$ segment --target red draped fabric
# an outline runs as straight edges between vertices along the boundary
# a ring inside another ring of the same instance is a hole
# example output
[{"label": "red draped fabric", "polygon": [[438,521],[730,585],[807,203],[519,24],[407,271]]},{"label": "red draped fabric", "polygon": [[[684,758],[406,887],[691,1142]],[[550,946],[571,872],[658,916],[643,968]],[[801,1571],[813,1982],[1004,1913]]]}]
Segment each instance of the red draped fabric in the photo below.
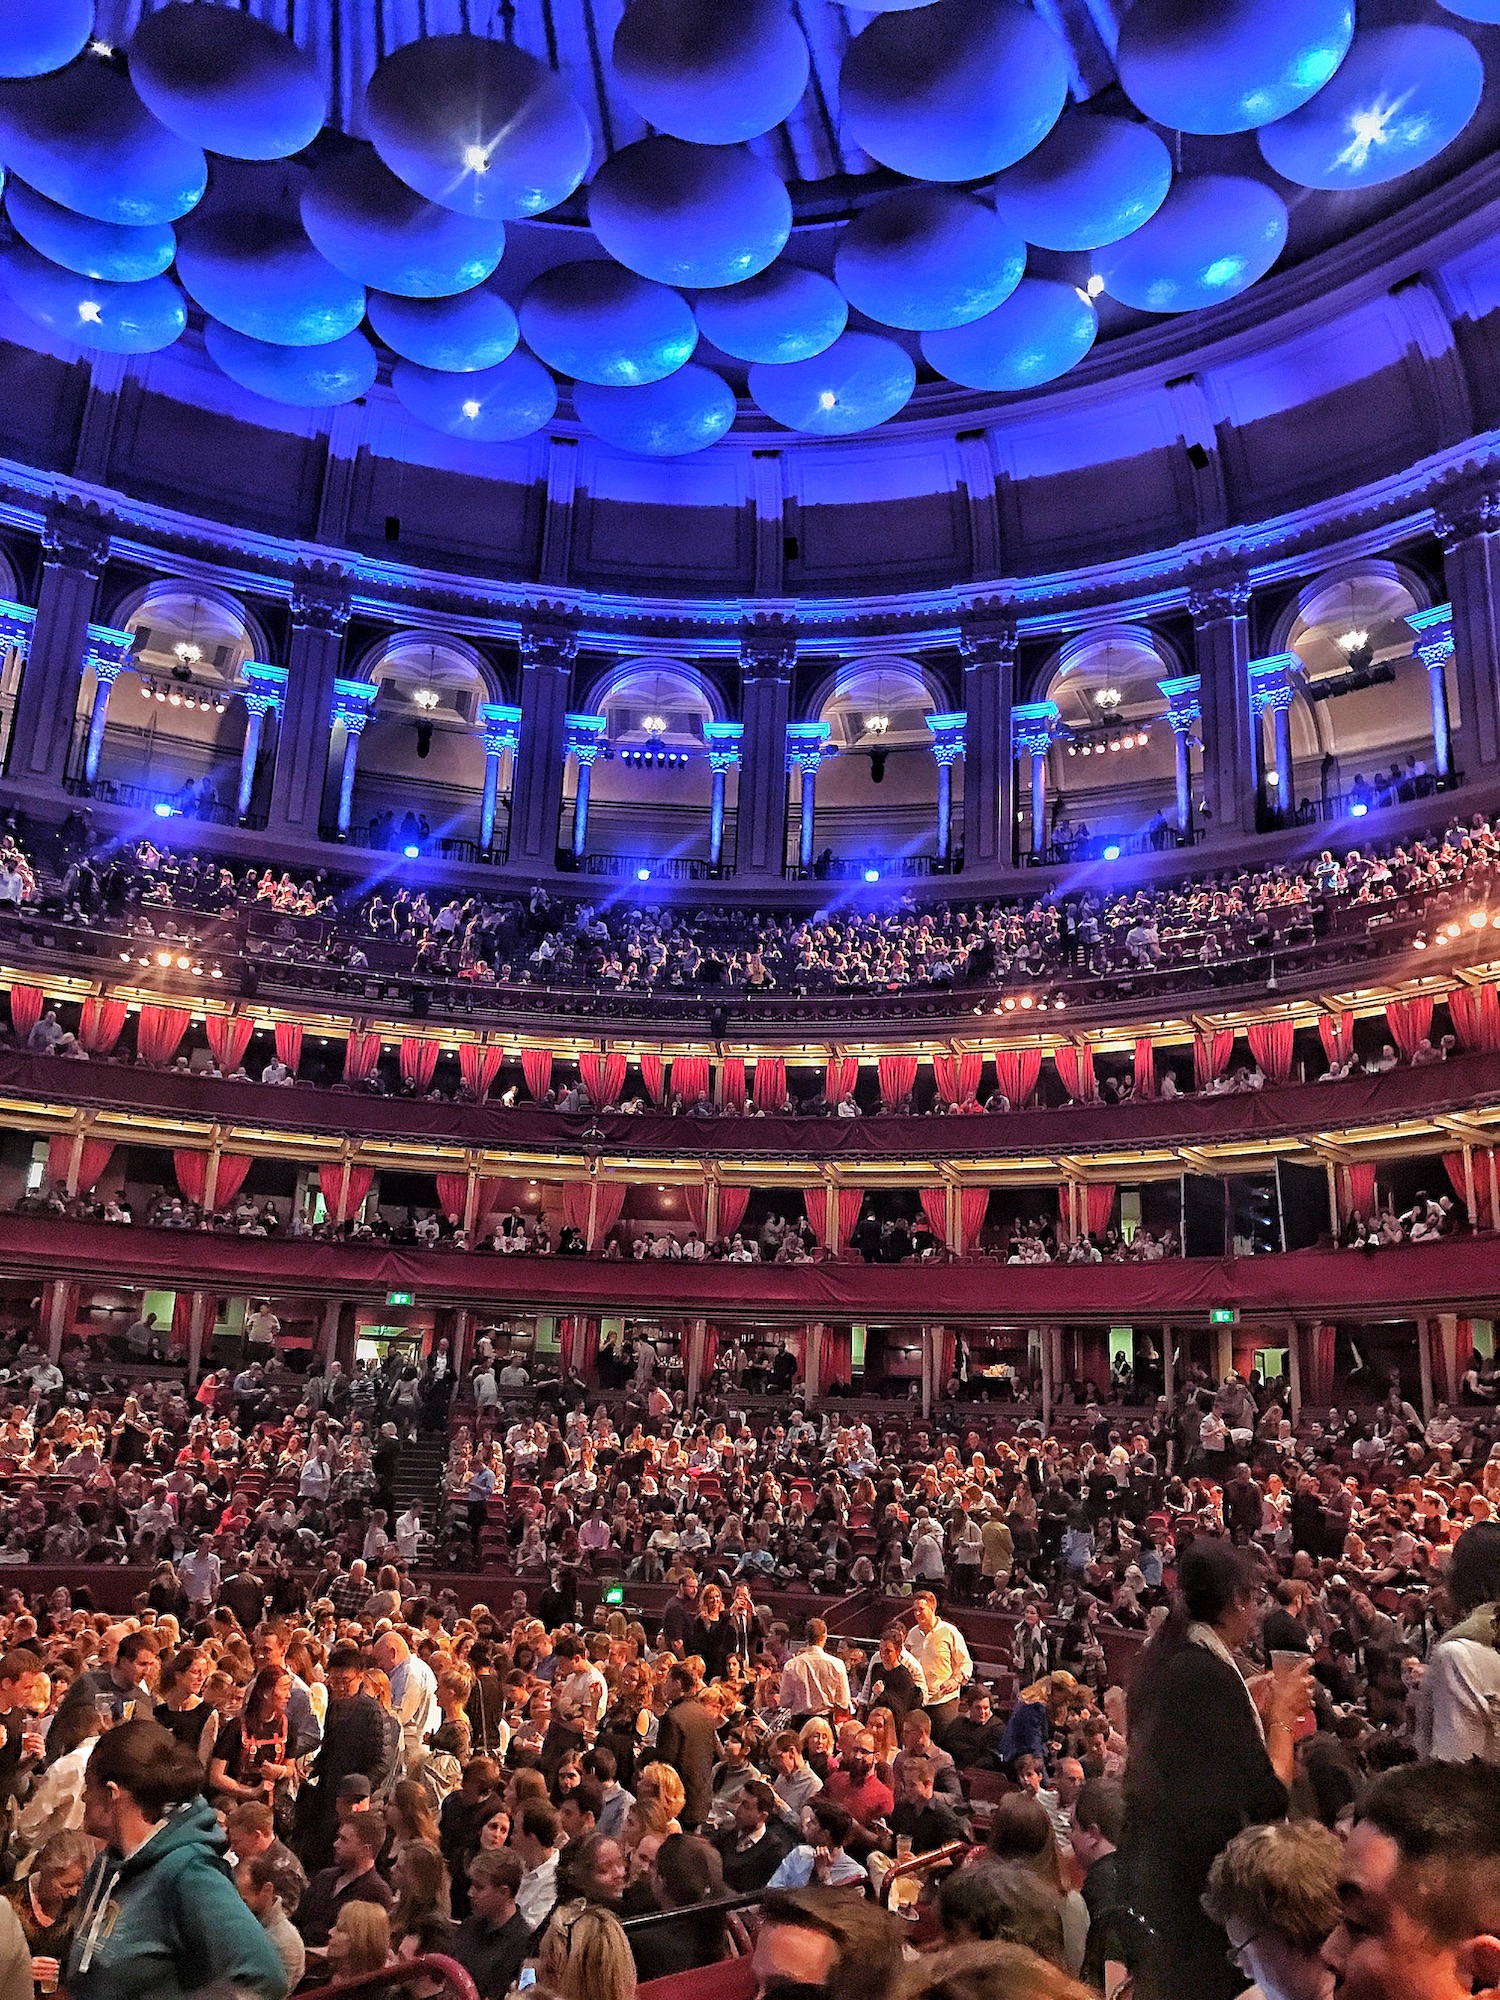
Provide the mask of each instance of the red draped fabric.
[{"label": "red draped fabric", "polygon": [[1269,1080],[1281,1084],[1289,1080],[1292,1067],[1294,1028],[1292,1022],[1283,1020],[1269,1023],[1254,1023],[1247,1028],[1247,1038],[1252,1055],[1259,1067]]},{"label": "red draped fabric", "polygon": [[[709,1098],[711,1089],[709,1058],[701,1055],[677,1056],[672,1061],[670,1078],[672,1091],[688,1104]],[[740,1067],[741,1092],[737,1102],[743,1105],[743,1063]]]},{"label": "red draped fabric", "polygon": [[254,1022],[242,1017],[218,1015],[207,1017],[206,1034],[210,1050],[219,1069],[227,1075],[242,1066],[253,1032]]},{"label": "red draped fabric", "polygon": [[779,1057],[761,1057],[756,1062],[753,1090],[755,1104],[769,1113],[780,1109],[787,1096],[785,1059]]},{"label": "red draped fabric", "polygon": [[584,1378],[591,1379],[596,1368],[599,1344],[599,1326],[597,1318],[587,1315],[567,1315],[560,1321],[559,1334],[561,1363],[565,1372],[575,1371]]},{"label": "red draped fabric", "polygon": [[1409,1060],[1422,1040],[1428,1037],[1432,1021],[1433,1001],[1430,995],[1420,995],[1410,999],[1388,1002],[1385,1011],[1386,1017],[1396,1048]]},{"label": "red draped fabric", "polygon": [[1455,1316],[1448,1339],[1443,1339],[1441,1323],[1437,1327],[1437,1339],[1440,1379],[1446,1378],[1446,1400],[1455,1407],[1461,1403],[1464,1376],[1474,1349],[1472,1319],[1462,1316]]},{"label": "red draped fabric", "polygon": [[858,1078],[858,1060],[851,1057],[830,1057],[825,1064],[825,1096],[829,1106],[836,1106],[845,1102],[854,1092]]},{"label": "red draped fabric", "polygon": [[597,1107],[608,1108],[618,1104],[623,1091],[627,1067],[626,1056],[617,1052],[588,1052],[579,1057],[580,1077],[592,1103]]},{"label": "red draped fabric", "polygon": [[274,1029],[275,1051],[277,1059],[295,1074],[300,1063],[303,1041],[303,1028],[300,1023],[283,1021],[276,1024]]},{"label": "red draped fabric", "polygon": [[439,1052],[439,1043],[430,1037],[402,1036],[399,1045],[399,1074],[403,1084],[412,1084],[416,1090],[424,1093],[431,1087]]},{"label": "red draped fabric", "polygon": [[836,1255],[844,1248],[857,1225],[864,1195],[857,1189],[833,1190],[817,1187],[804,1189],[804,1201],[809,1222],[820,1247],[831,1247]]},{"label": "red draped fabric", "polygon": [[220,1153],[215,1185],[214,1205],[216,1209],[223,1209],[235,1200],[242,1188],[253,1163],[250,1156]]},{"label": "red draped fabric", "polygon": [[887,1111],[893,1110],[909,1097],[915,1082],[918,1064],[917,1057],[895,1055],[879,1057],[877,1068],[881,1101]]},{"label": "red draped fabric", "polygon": [[10,1017],[16,1042],[24,1046],[32,1029],[40,1018],[43,1009],[44,995],[42,988],[20,982],[11,986],[9,995]]},{"label": "red draped fabric", "polygon": [[663,1058],[658,1054],[643,1054],[639,1064],[643,1085],[651,1104],[660,1105],[665,1101],[666,1087],[666,1068]]},{"label": "red draped fabric", "polygon": [[960,1205],[961,1238],[963,1251],[967,1254],[978,1241],[986,1222],[991,1190],[981,1187],[966,1187],[961,1190]]},{"label": "red draped fabric", "polygon": [[137,1053],[148,1065],[165,1066],[172,1061],[190,1022],[189,1008],[149,1004],[141,1007],[137,1028]]},{"label": "red draped fabric", "polygon": [[1102,1237],[1109,1227],[1112,1218],[1116,1194],[1116,1183],[1089,1183],[1086,1188],[1087,1205],[1086,1209],[1088,1234],[1095,1237]]},{"label": "red draped fabric", "polygon": [[957,1341],[956,1330],[945,1327],[942,1331],[942,1344],[939,1356],[939,1383],[941,1390],[945,1393],[948,1382],[954,1378],[957,1366]]},{"label": "red draped fabric", "polygon": [[1340,1169],[1338,1176],[1341,1215],[1345,1220],[1356,1214],[1367,1220],[1374,1214],[1377,1202],[1376,1167],[1371,1163],[1354,1163]]},{"label": "red draped fabric", "polygon": [[91,1055],[109,1054],[118,1042],[127,1018],[127,1006],[123,1000],[96,997],[83,1001],[78,1039]]},{"label": "red draped fabric", "polygon": [[[747,1093],[745,1061],[741,1058],[727,1058],[722,1062],[720,1072],[722,1104],[742,1107],[746,1104]],[[673,1068],[674,1085],[676,1082],[680,1063],[685,1059],[678,1059]],[[683,1089],[682,1093],[686,1098],[687,1092]]]},{"label": "red draped fabric", "polygon": [[684,1199],[690,1223],[703,1236],[707,1237],[708,1183],[687,1184],[684,1190]]},{"label": "red draped fabric", "polygon": [[1074,1101],[1093,1102],[1099,1097],[1092,1047],[1079,1047],[1073,1044],[1061,1044],[1053,1052],[1054,1062],[1059,1076],[1070,1099]]},{"label": "red draped fabric", "polygon": [[1071,1239],[1074,1232],[1074,1218],[1075,1214],[1072,1191],[1073,1183],[1064,1182],[1058,1185],[1058,1200],[1060,1231],[1060,1237],[1065,1241]]},{"label": "red draped fabric", "polygon": [[1446,998],[1458,1043],[1466,1051],[1479,1050],[1491,1054],[1500,1049],[1500,1000],[1493,985],[1487,983],[1478,987],[1457,987]]},{"label": "red draped fabric", "polygon": [[[76,1187],[78,1192],[86,1192],[95,1185],[110,1163],[114,1149],[113,1141],[86,1138],[81,1149]],[[47,1174],[50,1181],[66,1185],[74,1141],[70,1135],[60,1134],[53,1137],[49,1143],[47,1162]]]},{"label": "red draped fabric", "polygon": [[1224,1028],[1209,1035],[1199,1034],[1194,1037],[1194,1076],[1196,1089],[1201,1091],[1211,1082],[1223,1076],[1227,1069],[1233,1048],[1234,1032]]},{"label": "red draped fabric", "polygon": [[948,1106],[958,1106],[974,1100],[978,1090],[983,1058],[978,1051],[966,1051],[960,1056],[934,1055],[933,1066],[939,1097]]},{"label": "red draped fabric", "polygon": [[1030,1100],[1039,1079],[1043,1054],[1039,1049],[997,1050],[995,1057],[998,1088],[1013,1108],[1020,1108]]},{"label": "red draped fabric", "polygon": [[718,1218],[719,1234],[731,1237],[740,1227],[748,1204],[750,1189],[743,1187],[720,1187],[718,1201]]},{"label": "red draped fabric", "polygon": [[359,1212],[369,1194],[374,1178],[374,1170],[367,1166],[348,1164],[319,1169],[320,1186],[329,1218],[336,1224],[346,1223]]},{"label": "red draped fabric", "polygon": [[919,1192],[919,1196],[924,1215],[932,1231],[941,1243],[947,1244],[947,1191],[944,1186],[922,1188]]},{"label": "red draped fabric", "polygon": [[1332,1405],[1334,1393],[1334,1372],[1336,1329],[1330,1324],[1318,1324],[1304,1329],[1303,1405],[1313,1411],[1325,1410]]},{"label": "red draped fabric", "polygon": [[186,1199],[197,1206],[203,1204],[206,1187],[209,1156],[205,1150],[174,1150],[172,1157],[178,1186]]},{"label": "red draped fabric", "polygon": [[1325,1013],[1319,1015],[1318,1028],[1325,1055],[1330,1063],[1346,1062],[1353,1053],[1353,1013],[1345,1009],[1337,1015]]},{"label": "red draped fabric", "polygon": [[1151,1037],[1141,1037],[1136,1039],[1134,1046],[1134,1094],[1136,1098],[1154,1097],[1156,1093],[1156,1077],[1154,1059],[1154,1046]]},{"label": "red draped fabric", "polygon": [[586,1234],[588,1225],[589,1203],[589,1182],[568,1181],[562,1185],[562,1214],[564,1226]]},{"label": "red draped fabric", "polygon": [[821,1337],[818,1393],[826,1395],[834,1383],[852,1385],[852,1330],[847,1326],[824,1325]]},{"label": "red draped fabric", "polygon": [[[1477,1157],[1472,1161],[1473,1199],[1470,1220],[1475,1228],[1491,1229],[1495,1227],[1493,1215],[1487,1163],[1483,1158]],[[1469,1209],[1463,1154],[1460,1150],[1442,1155],[1444,1167],[1457,1199]]]},{"label": "red draped fabric", "polygon": [[[833,1191],[820,1186],[803,1189],[804,1208],[811,1228],[820,1247],[827,1247],[829,1243],[830,1198]],[[836,1219],[837,1213],[836,1206],[831,1212]]]},{"label": "red draped fabric", "polygon": [[550,1051],[528,1050],[522,1053],[521,1064],[524,1081],[533,1100],[541,1102],[550,1088],[554,1057]]},{"label": "red draped fabric", "polygon": [[459,1050],[460,1071],[463,1084],[481,1101],[487,1097],[501,1066],[503,1055],[502,1048],[476,1043],[463,1043]]},{"label": "red draped fabric", "polygon": [[592,1251],[604,1244],[620,1219],[628,1190],[626,1183],[613,1180],[601,1180],[596,1183],[595,1226],[587,1247]]},{"label": "red draped fabric", "polygon": [[439,1204],[445,1216],[455,1217],[462,1223],[467,1202],[468,1180],[467,1175],[462,1173],[441,1173],[435,1176]]},{"label": "red draped fabric", "polygon": [[343,1073],[344,1080],[349,1083],[362,1083],[374,1072],[381,1053],[382,1039],[377,1031],[366,1032],[351,1031],[346,1039]]},{"label": "red draped fabric", "polygon": [[702,1367],[704,1380],[712,1373],[716,1363],[719,1340],[718,1328],[711,1323],[707,1323],[704,1330],[704,1346]]}]

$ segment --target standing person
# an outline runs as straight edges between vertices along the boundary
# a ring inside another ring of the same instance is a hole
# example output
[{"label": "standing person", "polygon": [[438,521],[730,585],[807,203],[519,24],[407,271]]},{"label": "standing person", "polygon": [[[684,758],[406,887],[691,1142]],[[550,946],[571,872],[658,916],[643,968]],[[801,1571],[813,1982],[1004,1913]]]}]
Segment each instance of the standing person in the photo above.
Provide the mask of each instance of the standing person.
[{"label": "standing person", "polygon": [[1254,1632],[1260,1615],[1261,1577],[1254,1553],[1217,1539],[1201,1538],[1191,1545],[1179,1565],[1179,1592],[1170,1615],[1141,1656],[1131,1694],[1122,1869],[1130,1902],[1149,1928],[1136,1968],[1136,2000],[1228,2000],[1242,1989],[1228,1959],[1224,1933],[1200,1905],[1214,1859],[1245,1825],[1285,1818],[1294,1765],[1293,1726],[1310,1702],[1306,1665],[1283,1678],[1247,1684],[1234,1656]]},{"label": "standing person", "polygon": [[961,1691],[972,1675],[972,1660],[964,1637],[955,1625],[939,1617],[936,1597],[932,1592],[920,1591],[912,1597],[914,1628],[907,1634],[906,1647],[920,1667],[926,1691],[926,1711],[932,1723],[934,1736],[939,1739],[949,1722],[957,1717]]},{"label": "standing person", "polygon": [[376,1640],[373,1652],[375,1663],[389,1678],[392,1709],[402,1725],[402,1762],[405,1773],[410,1776],[419,1770],[426,1752],[426,1739],[437,1719],[436,1678],[426,1661],[413,1654],[404,1639],[395,1631],[387,1631]]},{"label": "standing person", "polygon": [[340,1783],[347,1777],[357,1775],[372,1783],[386,1774],[386,1736],[381,1706],[361,1689],[366,1657],[355,1647],[340,1646],[330,1655],[327,1670],[329,1700],[321,1746],[297,1800],[296,1852],[310,1875],[331,1863],[337,1822],[336,1801]]},{"label": "standing person", "polygon": [[1467,1528],[1454,1545],[1445,1580],[1446,1595],[1456,1620],[1428,1658],[1417,1693],[1416,1738],[1422,1754],[1458,1763],[1476,1756],[1491,1764],[1500,1764],[1500,1651],[1497,1647],[1500,1613],[1500,1522],[1483,1521]]},{"label": "standing person", "polygon": [[670,1668],[665,1685],[670,1703],[658,1726],[657,1757],[677,1770],[685,1788],[687,1798],[680,1817],[685,1831],[695,1829],[707,1819],[713,1804],[712,1779],[718,1752],[716,1716],[701,1699],[692,1669],[682,1664]]},{"label": "standing person", "polygon": [[782,1671],[778,1695],[779,1705],[791,1711],[792,1727],[799,1728],[814,1715],[846,1716],[853,1711],[845,1663],[824,1650],[829,1630],[821,1618],[810,1618],[806,1624],[807,1641],[802,1651],[791,1656]]},{"label": "standing person", "polygon": [[225,1839],[212,1809],[201,1795],[203,1768],[192,1751],[155,1722],[142,1718],[111,1729],[94,1749],[85,1778],[85,1830],[104,1845],[85,1882],[64,1984],[72,2000],[173,2000],[217,1983],[270,2000],[283,2000],[289,1982],[281,1956],[235,1889],[224,1855]]}]

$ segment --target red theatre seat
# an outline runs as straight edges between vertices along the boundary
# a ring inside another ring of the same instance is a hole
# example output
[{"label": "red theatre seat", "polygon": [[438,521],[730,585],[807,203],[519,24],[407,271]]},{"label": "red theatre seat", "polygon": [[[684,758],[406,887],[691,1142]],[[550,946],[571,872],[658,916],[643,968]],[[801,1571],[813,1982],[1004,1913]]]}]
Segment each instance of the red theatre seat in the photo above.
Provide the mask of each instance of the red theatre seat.
[{"label": "red theatre seat", "polygon": [[757,1984],[752,1956],[744,1955],[705,1967],[644,1983],[637,1988],[637,2000],[752,2000]]}]

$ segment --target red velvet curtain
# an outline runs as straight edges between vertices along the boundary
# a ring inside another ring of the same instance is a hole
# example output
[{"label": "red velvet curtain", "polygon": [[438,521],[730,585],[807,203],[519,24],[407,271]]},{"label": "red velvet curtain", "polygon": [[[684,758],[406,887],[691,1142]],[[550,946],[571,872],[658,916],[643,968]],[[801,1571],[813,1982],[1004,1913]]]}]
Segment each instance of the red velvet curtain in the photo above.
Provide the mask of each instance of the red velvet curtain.
[{"label": "red velvet curtain", "polygon": [[666,1068],[663,1058],[658,1054],[643,1054],[640,1059],[639,1065],[644,1088],[651,1103],[659,1106],[664,1102],[666,1091]]},{"label": "red velvet curtain", "polygon": [[626,1076],[627,1064],[625,1056],[617,1052],[587,1052],[579,1057],[580,1077],[592,1103],[601,1108],[613,1107],[620,1101]]},{"label": "red velvet curtain", "polygon": [[[745,1061],[741,1058],[727,1058],[722,1062],[720,1071],[722,1103],[742,1108],[746,1102],[747,1094]],[[676,1082],[679,1065],[684,1059],[678,1059],[673,1068],[674,1085]],[[681,1093],[686,1097],[687,1093],[684,1088]]]},{"label": "red velvet curtain", "polygon": [[863,1194],[859,1189],[830,1190],[820,1187],[811,1187],[803,1190],[808,1219],[820,1247],[831,1247],[836,1256],[847,1243],[857,1224],[863,1201]]},{"label": "red velvet curtain", "polygon": [[1303,1404],[1312,1411],[1326,1411],[1333,1402],[1336,1331],[1333,1325],[1319,1324],[1305,1329],[1304,1341]]},{"label": "red velvet curtain", "polygon": [[[77,1192],[85,1192],[93,1188],[108,1166],[114,1152],[114,1143],[108,1140],[85,1139],[81,1150],[77,1186]],[[73,1145],[72,1136],[60,1133],[50,1140],[47,1161],[47,1174],[50,1181],[66,1185]]]},{"label": "red velvet curtain", "polygon": [[720,1187],[718,1202],[718,1219],[719,1233],[724,1236],[732,1236],[740,1227],[748,1204],[750,1189],[743,1187]]},{"label": "red velvet curtain", "polygon": [[553,1055],[550,1051],[528,1050],[522,1053],[521,1064],[525,1084],[533,1100],[541,1102],[550,1088],[553,1065]]},{"label": "red velvet curtain", "polygon": [[1442,1340],[1441,1323],[1437,1327],[1439,1352],[1437,1356],[1441,1380],[1445,1376],[1447,1392],[1445,1399],[1455,1407],[1461,1403],[1463,1378],[1474,1348],[1472,1319],[1456,1315],[1449,1340]]},{"label": "red velvet curtain", "polygon": [[1247,1029],[1247,1038],[1252,1055],[1267,1078],[1276,1083],[1284,1083],[1291,1077],[1294,1031],[1292,1021],[1251,1024]]},{"label": "red velvet curtain", "polygon": [[599,1344],[599,1325],[597,1319],[589,1315],[568,1315],[561,1321],[559,1329],[561,1360],[565,1371],[576,1371],[586,1379],[592,1379],[596,1369]]},{"label": "red velvet curtain", "polygon": [[435,1176],[439,1204],[445,1216],[452,1216],[462,1223],[467,1202],[468,1179],[465,1173],[440,1173]]},{"label": "red velvet curtain", "polygon": [[203,1203],[206,1185],[209,1156],[205,1150],[175,1150],[172,1155],[175,1173],[179,1188],[186,1199],[197,1206]]},{"label": "red velvet curtain", "polygon": [[945,1392],[948,1382],[953,1379],[957,1366],[957,1340],[956,1331],[951,1328],[942,1328],[942,1343],[939,1355],[939,1384],[940,1392]]},{"label": "red velvet curtain", "polygon": [[367,1166],[349,1164],[319,1169],[320,1186],[329,1218],[336,1224],[344,1224],[359,1212],[370,1192],[374,1177],[374,1170]]},{"label": "red velvet curtain", "polygon": [[221,1153],[219,1160],[215,1188],[214,1207],[219,1210],[224,1209],[238,1197],[253,1163],[250,1156]]},{"label": "red velvet curtain", "polygon": [[1089,1183],[1086,1188],[1087,1205],[1086,1209],[1088,1234],[1097,1238],[1103,1236],[1110,1226],[1116,1197],[1116,1183]]},{"label": "red velvet curtain", "polygon": [[1337,1015],[1326,1013],[1320,1014],[1318,1022],[1319,1033],[1325,1055],[1330,1063],[1347,1061],[1353,1053],[1353,1013],[1345,1009]]},{"label": "red velvet curtain", "polygon": [[888,1111],[894,1111],[909,1097],[915,1082],[918,1064],[917,1057],[895,1055],[879,1057],[877,1069],[882,1106]]},{"label": "red velvet curtain", "polygon": [[1464,1156],[1460,1150],[1442,1155],[1443,1164],[1454,1193],[1469,1213],[1471,1223],[1475,1228],[1494,1229],[1487,1160],[1475,1156],[1472,1163],[1473,1185],[1473,1205],[1469,1210],[1464,1167]]},{"label": "red velvet curtain", "polygon": [[346,1039],[343,1075],[345,1082],[355,1084],[366,1081],[378,1064],[383,1040],[377,1031],[365,1032],[351,1031]]},{"label": "red velvet curtain", "polygon": [[11,985],[9,996],[10,1016],[16,1042],[23,1047],[32,1029],[40,1018],[43,1009],[44,995],[42,988],[23,983]]},{"label": "red velvet curtain", "polygon": [[276,1024],[274,1029],[275,1051],[277,1059],[295,1074],[300,1064],[304,1030],[300,1023],[283,1021]]},{"label": "red velvet curtain", "polygon": [[124,1028],[127,1016],[127,1006],[123,1000],[99,997],[84,1000],[78,1038],[90,1055],[106,1055],[114,1049]]},{"label": "red velvet curtain", "polygon": [[1013,1107],[1019,1109],[1030,1100],[1039,1079],[1043,1054],[1039,1049],[997,1050],[995,1057],[998,1089]]},{"label": "red velvet curtain", "polygon": [[960,1195],[960,1215],[963,1251],[967,1254],[977,1242],[986,1223],[991,1190],[983,1187],[964,1187]]},{"label": "red velvet curtain", "polygon": [[1341,1199],[1341,1214],[1345,1220],[1355,1214],[1367,1220],[1373,1215],[1377,1202],[1376,1167],[1371,1163],[1353,1163],[1338,1170],[1338,1182]]},{"label": "red velvet curtain", "polygon": [[416,1090],[425,1093],[431,1086],[439,1053],[439,1043],[430,1037],[402,1036],[399,1045],[399,1071],[402,1082],[412,1084]]},{"label": "red velvet curtain", "polygon": [[983,1059],[978,1051],[966,1051],[960,1056],[934,1055],[933,1066],[939,1096],[946,1105],[956,1107],[972,1101],[977,1094]]},{"label": "red velvet curtain", "polygon": [[[831,1191],[821,1186],[812,1186],[803,1189],[804,1208],[814,1235],[821,1248],[829,1245],[830,1202]],[[836,1219],[837,1213],[836,1207],[831,1212]]]},{"label": "red velvet curtain", "polygon": [[852,1385],[852,1330],[847,1326],[833,1326],[825,1325],[822,1330],[820,1347],[819,1394],[827,1394],[835,1383]]},{"label": "red velvet curtain", "polygon": [[210,1050],[219,1069],[227,1075],[242,1066],[253,1032],[254,1022],[242,1017],[219,1015],[210,1015],[206,1022],[206,1034]]},{"label": "red velvet curtain", "polygon": [[1196,1089],[1201,1092],[1210,1083],[1222,1077],[1227,1069],[1233,1048],[1234,1032],[1225,1028],[1208,1035],[1200,1033],[1194,1037],[1194,1076]]},{"label": "red velvet curtain", "polygon": [[1092,1102],[1098,1099],[1098,1089],[1092,1047],[1079,1047],[1073,1044],[1060,1044],[1053,1052],[1055,1065],[1066,1092],[1073,1101]]},{"label": "red velvet curtain", "polygon": [[[705,1055],[676,1056],[672,1061],[670,1077],[672,1091],[690,1105],[710,1096],[711,1084],[709,1060]],[[744,1104],[743,1088],[737,1102]],[[740,1066],[740,1079],[743,1086],[743,1065]]]},{"label": "red velvet curtain", "polygon": [[588,1225],[589,1197],[589,1182],[568,1181],[562,1185],[562,1214],[564,1226],[586,1234]]},{"label": "red velvet curtain", "polygon": [[919,1192],[919,1196],[924,1215],[931,1229],[941,1244],[947,1244],[947,1191],[944,1186],[922,1188]]},{"label": "red velvet curtain", "polygon": [[587,1247],[592,1251],[603,1245],[620,1220],[628,1189],[625,1183],[614,1180],[601,1180],[596,1183],[595,1226]]},{"label": "red velvet curtain", "polygon": [[854,1092],[858,1077],[858,1060],[851,1057],[830,1057],[825,1064],[825,1096],[829,1105],[836,1106],[845,1102]]},{"label": "red velvet curtain", "polygon": [[1156,1096],[1156,1079],[1153,1042],[1149,1036],[1137,1038],[1134,1045],[1134,1095],[1138,1098],[1151,1098]]},{"label": "red velvet curtain", "polygon": [[769,1113],[779,1110],[787,1095],[785,1059],[778,1057],[762,1057],[757,1060],[754,1075],[753,1093],[755,1104]]},{"label": "red velvet curtain", "polygon": [[1487,983],[1478,987],[1456,987],[1446,998],[1458,1043],[1466,1051],[1477,1050],[1490,1053],[1500,1050],[1500,1000],[1493,985]]},{"label": "red velvet curtain", "polygon": [[137,1028],[137,1052],[139,1057],[154,1066],[165,1066],[173,1060],[190,1022],[189,1008],[149,1004],[141,1007]]},{"label": "red velvet curtain", "polygon": [[487,1097],[501,1066],[504,1051],[498,1047],[475,1043],[463,1043],[459,1050],[460,1071],[463,1084],[482,1102]]},{"label": "red velvet curtain", "polygon": [[1432,1022],[1433,1001],[1430,995],[1420,995],[1410,999],[1393,1001],[1387,1004],[1385,1014],[1396,1048],[1409,1060],[1422,1040],[1428,1037]]}]

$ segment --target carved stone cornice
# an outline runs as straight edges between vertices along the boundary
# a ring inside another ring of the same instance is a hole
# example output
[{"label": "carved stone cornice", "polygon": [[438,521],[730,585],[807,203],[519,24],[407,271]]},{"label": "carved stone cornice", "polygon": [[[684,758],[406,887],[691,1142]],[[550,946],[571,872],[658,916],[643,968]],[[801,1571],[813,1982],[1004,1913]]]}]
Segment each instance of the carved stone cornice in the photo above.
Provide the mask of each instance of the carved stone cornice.
[{"label": "carved stone cornice", "polygon": [[521,617],[520,648],[523,667],[548,667],[558,671],[570,671],[577,656],[579,642],[577,626],[568,609],[557,602],[541,601],[524,609]]},{"label": "carved stone cornice", "polygon": [[962,614],[959,630],[959,649],[966,668],[1013,664],[1018,644],[1018,611],[1015,605],[998,596],[973,601]]},{"label": "carved stone cornice", "polygon": [[1500,531],[1500,480],[1446,494],[1440,498],[1434,510],[1433,527],[1446,555],[1453,552],[1459,545],[1480,535]]},{"label": "carved stone cornice", "polygon": [[342,637],[351,613],[351,601],[347,576],[337,565],[315,560],[311,562],[298,562],[293,569],[290,597],[291,620],[294,626]]},{"label": "carved stone cornice", "polygon": [[796,663],[799,635],[797,621],[778,612],[762,614],[742,622],[740,629],[740,657],[742,672],[746,679],[789,678]]},{"label": "carved stone cornice", "polygon": [[101,576],[109,558],[113,518],[95,503],[68,497],[60,498],[47,508],[42,524],[41,539],[44,564],[61,566],[96,581]]},{"label": "carved stone cornice", "polygon": [[1215,565],[1205,563],[1189,571],[1187,607],[1196,627],[1222,620],[1246,616],[1254,592],[1247,572],[1236,565]]}]

